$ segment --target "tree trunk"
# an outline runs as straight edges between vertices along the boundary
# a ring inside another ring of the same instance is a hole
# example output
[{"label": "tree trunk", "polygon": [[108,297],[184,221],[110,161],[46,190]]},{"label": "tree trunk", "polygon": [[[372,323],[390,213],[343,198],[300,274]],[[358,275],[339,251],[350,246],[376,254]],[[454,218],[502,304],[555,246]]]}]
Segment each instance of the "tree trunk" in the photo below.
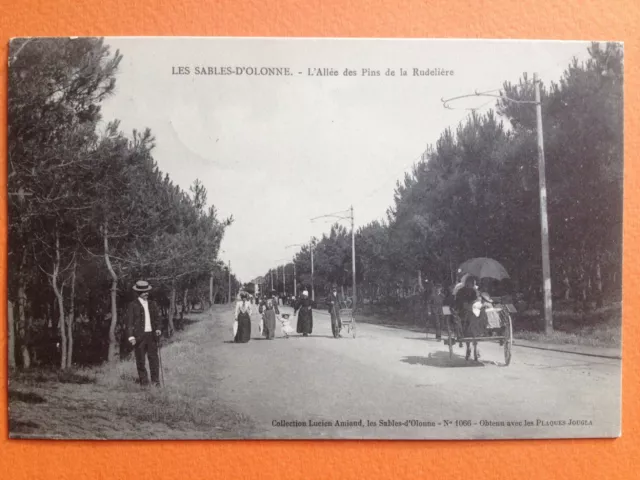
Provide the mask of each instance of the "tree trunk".
[{"label": "tree trunk", "polygon": [[171,290],[170,305],[170,311],[168,317],[168,322],[169,324],[168,329],[168,333],[170,337],[175,330],[174,323],[174,319],[177,311],[176,302],[176,284],[175,279],[172,282]]},{"label": "tree trunk", "polygon": [[60,263],[60,252],[59,235],[56,230],[55,257],[53,268],[53,272],[51,276],[51,282],[57,302],[58,310],[58,326],[60,337],[60,368],[64,370],[67,366],[67,338],[65,326],[65,321],[63,295],[63,284],[58,286]]},{"label": "tree trunk", "polygon": [[30,338],[30,320],[26,313],[27,300],[26,293],[26,285],[24,271],[26,264],[26,248],[23,253],[19,277],[18,294],[18,300],[17,304],[18,312],[18,333],[17,338],[19,342],[22,362],[22,367],[26,369],[30,368],[31,364],[31,357],[29,349]]},{"label": "tree trunk", "polygon": [[188,288],[185,288],[183,296],[183,313],[187,313],[189,312],[188,293]]},{"label": "tree trunk", "polygon": [[565,289],[565,300],[569,301],[571,297],[571,285],[570,281],[569,276],[566,270],[563,270],[563,282]]},{"label": "tree trunk", "polygon": [[210,308],[212,308],[214,303],[213,284],[213,278],[214,280],[213,274],[211,274],[209,280],[209,300]]},{"label": "tree trunk", "polygon": [[116,358],[116,339],[115,332],[117,324],[117,286],[118,278],[112,266],[109,255],[108,234],[107,226],[106,222],[103,226],[103,239],[105,263],[112,279],[111,290],[111,319],[109,331],[109,337],[108,360],[110,362],[114,362]]},{"label": "tree trunk", "polygon": [[77,261],[74,257],[74,263],[71,281],[71,286],[70,309],[67,322],[67,367],[72,367],[73,351],[73,334],[75,319],[75,293],[76,279],[77,265]]},{"label": "tree trunk", "polygon": [[15,325],[13,305],[12,301],[8,301],[8,361],[8,365],[10,369],[16,369],[15,348]]},{"label": "tree trunk", "polygon": [[596,263],[595,281],[596,285],[596,308],[602,308],[603,304],[603,283],[602,278],[601,263],[599,258]]}]

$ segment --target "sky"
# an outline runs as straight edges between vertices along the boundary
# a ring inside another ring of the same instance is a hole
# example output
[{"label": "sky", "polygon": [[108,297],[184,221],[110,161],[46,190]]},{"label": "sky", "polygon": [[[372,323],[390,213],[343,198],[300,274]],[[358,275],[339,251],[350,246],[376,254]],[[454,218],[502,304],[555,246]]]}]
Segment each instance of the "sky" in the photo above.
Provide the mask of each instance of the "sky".
[{"label": "sky", "polygon": [[[291,244],[302,244],[327,232],[335,219],[310,220],[316,217],[353,208],[356,228],[384,217],[392,204],[395,185],[448,126],[454,128],[470,113],[466,108],[476,108],[483,114],[496,104],[492,97],[473,97],[451,103],[453,110],[445,109],[441,99],[499,89],[505,81],[518,82],[522,75],[537,72],[545,85],[558,80],[573,57],[586,60],[588,42],[457,40],[233,38],[163,37],[108,37],[105,42],[123,55],[116,81],[116,93],[103,104],[103,121],[119,119],[124,133],[149,127],[157,140],[153,155],[160,168],[185,190],[198,178],[208,190],[208,202],[215,206],[221,218],[234,217],[224,236],[220,256],[243,283],[291,260],[299,247],[287,248]],[[196,67],[289,67],[291,76],[196,75]],[[414,76],[414,69],[450,71],[449,75]],[[338,76],[310,76],[307,69],[334,69]],[[363,69],[380,72],[380,76],[364,75]],[[357,72],[356,76],[343,76],[345,68]],[[188,67],[189,74],[177,74],[179,67]],[[384,75],[388,68],[396,72],[394,76]]]}]

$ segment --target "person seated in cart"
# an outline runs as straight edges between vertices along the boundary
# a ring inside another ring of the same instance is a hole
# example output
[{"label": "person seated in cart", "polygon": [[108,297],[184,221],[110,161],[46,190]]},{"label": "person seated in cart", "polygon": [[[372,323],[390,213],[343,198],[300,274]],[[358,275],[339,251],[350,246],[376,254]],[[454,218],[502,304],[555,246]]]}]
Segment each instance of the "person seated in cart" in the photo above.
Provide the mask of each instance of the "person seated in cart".
[{"label": "person seated in cart", "polygon": [[[489,295],[488,291],[480,291],[480,295],[476,307],[477,308],[481,309],[480,317],[485,328],[489,330],[490,334],[493,335],[497,332],[499,335],[504,335],[504,331],[496,332],[502,329],[503,325],[500,316],[501,309],[504,308],[503,301],[497,301]],[[500,347],[504,345],[504,341],[500,339],[499,343]]]},{"label": "person seated in cart", "polygon": [[485,319],[481,316],[483,305],[482,298],[474,278],[470,276],[465,280],[465,286],[460,290],[456,296],[456,300],[458,311],[461,312],[463,331],[464,337],[478,337],[484,335],[486,327]]}]

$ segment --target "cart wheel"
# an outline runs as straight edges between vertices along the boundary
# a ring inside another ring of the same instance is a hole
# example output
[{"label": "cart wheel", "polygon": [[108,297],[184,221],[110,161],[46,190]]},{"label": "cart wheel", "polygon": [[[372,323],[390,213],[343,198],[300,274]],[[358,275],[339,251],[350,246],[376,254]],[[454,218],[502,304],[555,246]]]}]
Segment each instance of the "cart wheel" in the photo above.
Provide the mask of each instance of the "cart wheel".
[{"label": "cart wheel", "polygon": [[448,319],[446,323],[447,323],[447,336],[448,334],[447,343],[449,348],[449,352],[450,358],[451,360],[453,357],[453,345],[452,341],[451,332],[450,320]]},{"label": "cart wheel", "polygon": [[508,313],[505,317],[505,329],[504,334],[505,338],[504,343],[504,348],[505,364],[507,367],[510,363],[512,354],[512,324],[511,317]]}]

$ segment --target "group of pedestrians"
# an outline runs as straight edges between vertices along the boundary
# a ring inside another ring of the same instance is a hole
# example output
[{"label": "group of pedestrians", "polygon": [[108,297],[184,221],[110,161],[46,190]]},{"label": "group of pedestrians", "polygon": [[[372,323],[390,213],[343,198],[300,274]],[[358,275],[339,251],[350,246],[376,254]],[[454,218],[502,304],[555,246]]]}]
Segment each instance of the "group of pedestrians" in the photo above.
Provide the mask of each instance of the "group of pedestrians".
[{"label": "group of pedestrians", "polygon": [[[274,293],[255,302],[258,306],[257,313],[261,316],[259,330],[264,338],[271,340],[275,338],[276,324],[279,318],[282,324],[283,332],[287,338],[290,327],[288,322],[287,315],[282,315],[278,306],[278,296]],[[241,291],[234,313],[234,343],[248,343],[251,337],[251,317],[254,312],[254,308],[251,303],[249,294]],[[293,300],[294,318],[297,314],[296,332],[305,338],[313,333],[313,310],[318,308],[315,302],[309,297],[309,292],[305,289],[299,298]],[[331,319],[332,334],[336,338],[342,337],[340,333],[342,326],[340,315],[340,308],[348,305],[338,293],[337,286],[334,285],[331,292],[327,298],[326,303]]]}]

